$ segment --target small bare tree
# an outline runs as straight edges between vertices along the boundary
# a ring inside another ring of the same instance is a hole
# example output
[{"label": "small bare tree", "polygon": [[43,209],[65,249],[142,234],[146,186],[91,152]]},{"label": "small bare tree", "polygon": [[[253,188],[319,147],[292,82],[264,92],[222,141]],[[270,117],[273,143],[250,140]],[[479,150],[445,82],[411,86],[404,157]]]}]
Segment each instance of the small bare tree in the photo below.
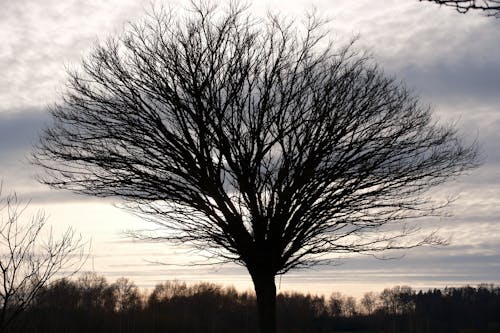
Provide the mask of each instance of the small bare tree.
[{"label": "small bare tree", "polygon": [[345,301],[345,296],[344,296],[339,292],[333,292],[330,296],[328,303],[329,311],[330,315],[334,317],[339,317],[343,315],[345,311],[344,309]]},{"label": "small bare tree", "polygon": [[111,286],[115,299],[115,311],[122,313],[126,313],[132,310],[136,310],[141,308],[141,296],[139,290],[135,284],[127,279],[122,277],[116,280]]},{"label": "small bare tree", "polygon": [[418,0],[421,1],[428,1],[436,3],[442,5],[455,8],[458,12],[462,13],[466,13],[472,10],[477,10],[482,11],[488,16],[493,16],[500,19],[500,0]]},{"label": "small bare tree", "polygon": [[377,295],[373,292],[366,292],[363,296],[360,302],[366,314],[370,316],[376,308],[377,304]]},{"label": "small bare tree", "polygon": [[[245,8],[234,6],[222,13],[211,7],[197,6],[186,16],[170,11],[161,11],[119,37],[98,46],[83,64],[83,72],[70,72],[69,88],[63,102],[52,109],[54,124],[45,131],[34,154],[35,162],[48,172],[43,181],[51,186],[96,196],[120,198],[164,227],[165,233],[149,235],[153,239],[186,243],[247,267],[254,283],[262,333],[275,332],[276,275],[314,264],[324,255],[397,249],[441,242],[433,234],[414,239],[416,229],[406,227],[403,222],[409,219],[437,214],[441,205],[425,195],[428,190],[476,166],[476,146],[462,143],[454,127],[436,124],[430,113],[404,86],[383,74],[371,60],[361,55],[350,45],[338,48],[328,40],[320,22],[309,16],[304,26],[295,26],[276,16],[258,20],[246,14]],[[397,222],[403,227],[396,231]]]},{"label": "small bare tree", "polygon": [[50,231],[44,236],[44,229],[46,225],[46,218],[41,212],[26,221],[20,220],[26,208],[19,203],[15,194],[0,197],[0,332],[5,332],[19,314],[26,310],[30,305],[41,289],[49,283],[51,279],[60,274],[67,276],[75,272],[83,261],[83,244],[80,238],[76,237],[72,229],[68,229],[59,239],[55,239]]}]

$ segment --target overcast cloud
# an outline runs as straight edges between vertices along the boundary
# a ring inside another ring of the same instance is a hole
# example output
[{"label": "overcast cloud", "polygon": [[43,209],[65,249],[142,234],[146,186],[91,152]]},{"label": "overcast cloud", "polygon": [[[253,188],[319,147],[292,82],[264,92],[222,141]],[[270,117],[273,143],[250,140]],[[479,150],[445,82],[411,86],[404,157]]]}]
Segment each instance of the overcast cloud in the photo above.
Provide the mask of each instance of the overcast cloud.
[{"label": "overcast cloud", "polygon": [[[500,282],[500,19],[489,18],[474,14],[460,15],[451,10],[415,0],[359,1],[322,1],[314,2],[318,12],[330,17],[337,41],[346,41],[359,34],[358,47],[369,50],[375,59],[388,74],[402,80],[420,96],[423,103],[431,105],[442,121],[455,121],[467,140],[479,140],[485,164],[480,169],[448,186],[450,192],[461,193],[453,208],[454,217],[428,223],[433,227],[439,226],[443,233],[452,237],[452,245],[445,248],[426,248],[408,252],[405,258],[397,261],[380,261],[366,256],[346,261],[343,265],[296,272],[282,278],[282,287],[325,292],[330,284],[332,289],[368,290],[367,286],[379,287],[403,283],[429,287],[484,282]],[[150,1],[79,1],[31,0],[1,1],[2,7],[0,14],[0,127],[0,175],[5,187],[19,191],[25,197],[32,197],[34,206],[49,211],[52,224],[61,226],[71,224],[86,236],[94,238],[94,252],[93,269],[114,278],[123,275],[131,277],[142,285],[151,285],[162,279],[214,279],[226,282],[230,280],[243,287],[250,284],[245,271],[230,265],[220,269],[177,268],[147,264],[144,259],[171,261],[174,248],[164,247],[157,251],[150,245],[131,244],[120,235],[120,230],[141,225],[137,218],[129,217],[107,204],[51,190],[37,183],[34,176],[38,171],[26,161],[41,128],[48,122],[47,107],[56,102],[64,88],[65,71],[67,67],[76,67],[95,42],[122,30],[127,20],[137,20]],[[261,1],[254,1],[252,9],[261,14],[267,9],[298,15],[308,8],[310,1]],[[71,213],[84,215],[72,218]]]}]

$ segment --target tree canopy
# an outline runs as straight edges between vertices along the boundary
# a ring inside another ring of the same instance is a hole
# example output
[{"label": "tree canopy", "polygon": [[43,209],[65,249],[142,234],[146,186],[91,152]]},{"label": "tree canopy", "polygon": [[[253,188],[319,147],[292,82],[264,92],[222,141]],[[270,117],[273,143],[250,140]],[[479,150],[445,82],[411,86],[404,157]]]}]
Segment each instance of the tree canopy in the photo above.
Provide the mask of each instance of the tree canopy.
[{"label": "tree canopy", "polygon": [[[316,263],[325,254],[369,252],[441,242],[434,234],[413,238],[416,230],[401,223],[409,219],[436,214],[443,205],[427,196],[429,190],[477,165],[477,148],[463,142],[454,127],[437,123],[432,115],[404,85],[387,75],[351,44],[339,46],[330,40],[320,21],[311,15],[302,27],[272,14],[262,20],[251,16],[245,8],[233,5],[226,12],[201,4],[185,15],[169,10],[157,12],[142,23],[130,26],[128,31],[97,46],[83,63],[82,70],[69,73],[69,87],[62,102],[51,108],[54,123],[46,129],[35,152],[35,161],[48,171],[43,181],[52,186],[96,196],[122,198],[133,208],[154,218],[166,232],[149,237],[187,243],[247,267],[256,287],[261,316],[267,316],[275,304],[274,275]],[[395,223],[403,225],[398,231],[383,229]]]}]

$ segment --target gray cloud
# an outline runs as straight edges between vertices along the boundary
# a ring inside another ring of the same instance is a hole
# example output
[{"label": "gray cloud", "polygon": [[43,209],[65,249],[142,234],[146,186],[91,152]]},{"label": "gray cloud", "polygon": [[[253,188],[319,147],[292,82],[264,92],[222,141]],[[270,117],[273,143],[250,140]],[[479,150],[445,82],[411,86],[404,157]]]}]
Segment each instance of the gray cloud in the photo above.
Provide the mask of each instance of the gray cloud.
[{"label": "gray cloud", "polygon": [[411,65],[400,69],[399,73],[412,86],[418,88],[426,98],[436,102],[446,102],[451,104],[455,104],[465,103],[470,105],[472,103],[485,105],[492,104],[500,105],[500,94],[498,93],[500,89],[500,56],[495,61],[487,62],[478,62],[471,59],[467,59],[455,64],[450,64],[445,61],[422,65]]},{"label": "gray cloud", "polygon": [[[500,45],[498,41],[498,31],[500,31],[500,21],[478,15],[460,15],[454,11],[415,1],[384,1],[384,5],[374,3],[372,10],[360,15],[350,24],[345,24],[361,34],[359,44],[372,51],[376,59],[387,72],[405,81],[423,95],[426,101],[434,103],[442,101],[449,103],[462,103],[468,100],[482,103],[498,103],[500,99],[498,92],[500,88]],[[364,12],[360,8],[359,15]],[[358,7],[364,7],[361,2]]]},{"label": "gray cloud", "polygon": [[[301,286],[306,289],[321,283],[331,284],[330,290],[347,283],[388,285],[399,283],[435,286],[481,282],[499,282],[500,238],[500,47],[499,39],[500,21],[476,15],[460,15],[451,10],[413,0],[361,1],[323,1],[315,3],[320,12],[332,17],[332,26],[339,40],[346,40],[359,33],[358,47],[370,49],[376,60],[387,73],[403,80],[420,95],[424,104],[431,104],[443,122],[458,119],[458,124],[467,140],[480,139],[485,162],[482,168],[446,187],[447,191],[463,194],[453,207],[454,217],[440,221],[422,222],[423,227],[430,230],[437,227],[452,238],[452,245],[445,248],[424,248],[411,251],[401,260],[382,261],[369,257],[354,257],[335,267],[318,267],[312,270],[293,272],[283,278],[283,286]],[[49,119],[44,107],[56,101],[59,91],[64,90],[65,66],[76,66],[95,40],[120,31],[125,21],[136,18],[149,1],[55,1],[18,0],[2,3],[0,14],[0,37],[3,43],[0,53],[0,68],[2,75],[0,82],[0,177],[7,187],[18,190],[38,204],[63,203],[69,205],[84,198],[61,191],[53,191],[37,183],[34,176],[38,171],[25,160],[40,130]],[[147,264],[143,259],[162,258],[162,252],[143,250],[140,245],[126,242],[106,243],[103,221],[92,221],[87,223],[101,239],[97,245],[110,246],[96,254],[96,270],[111,277],[130,276],[145,287],[165,278],[248,282],[246,269],[232,265],[219,268],[177,268]],[[292,2],[256,0],[255,7],[295,10],[297,14],[310,3],[304,0]]]},{"label": "gray cloud", "polygon": [[333,290],[337,285],[349,283],[373,285],[375,289],[381,290],[382,286],[401,284],[416,286],[425,286],[429,288],[441,288],[452,285],[476,284],[482,282],[497,282],[500,271],[500,266],[496,263],[500,262],[500,255],[488,255],[484,256],[470,255],[446,255],[446,249],[438,250],[434,249],[431,255],[427,254],[422,256],[418,255],[418,250],[414,251],[405,258],[393,260],[378,260],[373,258],[363,257],[353,258],[339,266],[331,267],[317,267],[312,275],[309,271],[292,272],[289,276],[285,276],[285,280],[290,283],[309,283],[313,280],[331,285]]},{"label": "gray cloud", "polygon": [[39,185],[34,181],[33,177],[35,170],[32,165],[28,162],[28,157],[31,151],[32,144],[36,141],[39,132],[47,118],[47,114],[35,109],[31,110],[19,110],[16,112],[0,112],[0,179],[3,183],[4,187],[10,190],[16,190],[20,196],[24,196],[25,189],[36,189]]},{"label": "gray cloud", "polygon": [[50,115],[47,109],[28,108],[9,112],[0,112],[0,179],[6,189],[16,192],[21,200],[28,200],[33,203],[65,202],[86,200],[90,202],[91,198],[85,198],[81,196],[63,191],[55,191],[39,183],[35,178],[43,172],[30,163],[30,156],[42,130],[50,121]]},{"label": "gray cloud", "polygon": [[17,110],[13,112],[0,112],[0,154],[5,157],[8,154],[14,154],[16,155],[28,153],[34,143],[37,139],[41,130],[48,122],[50,120],[49,113],[44,110],[36,109],[29,109],[25,110]]}]

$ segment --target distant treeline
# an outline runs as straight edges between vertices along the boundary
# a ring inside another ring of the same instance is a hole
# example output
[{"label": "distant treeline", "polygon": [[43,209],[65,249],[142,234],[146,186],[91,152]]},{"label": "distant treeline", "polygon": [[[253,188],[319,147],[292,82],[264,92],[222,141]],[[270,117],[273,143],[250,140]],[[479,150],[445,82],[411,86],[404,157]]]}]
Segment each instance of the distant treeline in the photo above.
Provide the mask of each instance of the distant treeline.
[{"label": "distant treeline", "polygon": [[[111,284],[103,277],[90,273],[86,273],[74,280],[63,279],[53,283],[41,292],[32,306],[16,322],[10,332],[66,332],[137,332],[208,333],[253,333],[257,331],[257,318],[254,293],[250,292],[239,292],[233,288],[226,288],[210,283],[201,283],[190,285],[180,282],[167,282],[159,284],[150,292],[141,292],[133,282],[122,278]],[[298,293],[281,293],[277,299],[279,332],[285,333],[356,332],[424,332],[428,333],[451,332],[500,332],[500,287],[492,285],[481,285],[477,287],[446,288],[442,290],[416,291],[406,286],[387,289],[380,293],[367,293],[359,300],[333,292],[328,298]]]}]

